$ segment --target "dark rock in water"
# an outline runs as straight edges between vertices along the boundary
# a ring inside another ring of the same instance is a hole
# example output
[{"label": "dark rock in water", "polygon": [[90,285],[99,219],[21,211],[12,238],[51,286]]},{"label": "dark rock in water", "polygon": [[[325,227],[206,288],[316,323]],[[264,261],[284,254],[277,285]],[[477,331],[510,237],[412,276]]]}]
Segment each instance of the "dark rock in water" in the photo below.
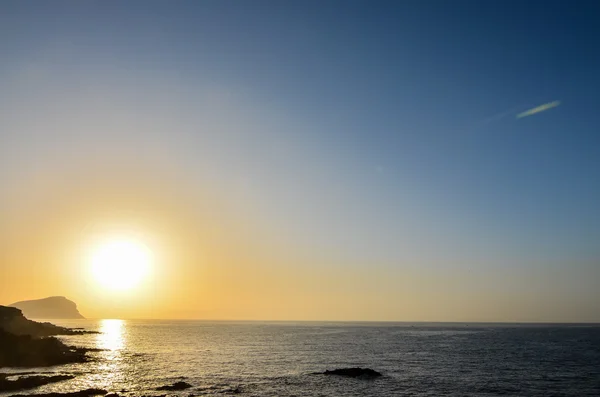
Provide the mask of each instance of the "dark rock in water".
[{"label": "dark rock in water", "polygon": [[11,307],[0,306],[0,329],[16,335],[29,335],[37,337],[53,336],[58,335],[75,335],[91,333],[97,333],[87,331],[75,330],[54,325],[50,323],[43,323],[37,322],[27,319],[19,309]]},{"label": "dark rock in water", "polygon": [[82,319],[84,318],[77,309],[76,303],[61,296],[55,296],[42,299],[22,301],[11,304],[10,307],[14,307],[20,309],[26,317],[30,318],[47,319]]},{"label": "dark rock in water", "polygon": [[47,393],[37,394],[24,395],[22,394],[9,396],[11,397],[88,397],[102,395],[106,395],[108,391],[101,389],[97,389],[91,388],[75,392],[61,393]]},{"label": "dark rock in water", "polygon": [[333,375],[350,377],[357,378],[373,378],[382,376],[382,374],[372,369],[368,368],[362,368],[357,367],[353,368],[346,368],[330,370],[327,370],[321,374],[328,375]]},{"label": "dark rock in water", "polygon": [[108,393],[110,394],[106,394],[105,397],[119,397],[119,394],[115,393]]},{"label": "dark rock in water", "polygon": [[155,390],[164,391],[173,391],[184,390],[193,387],[193,386],[185,382],[181,381],[180,381],[171,385],[167,385],[159,387]]},{"label": "dark rock in water", "polygon": [[52,383],[73,379],[75,376],[67,375],[43,376],[21,376],[13,380],[9,380],[7,374],[0,374],[0,392],[12,391],[29,389]]},{"label": "dark rock in water", "polygon": [[41,338],[36,338],[29,335],[15,335],[0,329],[0,367],[36,367],[49,366],[72,363],[79,363],[88,361],[87,353],[87,349],[76,348],[67,346],[59,340],[53,337]]}]

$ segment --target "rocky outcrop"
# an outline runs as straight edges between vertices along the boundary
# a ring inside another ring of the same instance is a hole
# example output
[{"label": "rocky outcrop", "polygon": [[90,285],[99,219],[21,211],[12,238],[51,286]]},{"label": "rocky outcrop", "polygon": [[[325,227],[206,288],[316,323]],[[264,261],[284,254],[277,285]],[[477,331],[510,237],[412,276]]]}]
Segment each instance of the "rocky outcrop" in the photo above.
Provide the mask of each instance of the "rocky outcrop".
[{"label": "rocky outcrop", "polygon": [[11,304],[10,307],[14,307],[20,309],[26,317],[40,319],[82,319],[84,318],[77,309],[75,302],[71,301],[64,297],[58,296],[41,299],[22,301]]},{"label": "rocky outcrop", "polygon": [[37,322],[27,319],[19,309],[11,307],[0,306],[0,329],[15,335],[28,335],[36,337],[41,337],[61,335],[72,335],[88,333],[92,333],[92,332],[80,330],[75,330],[54,325],[50,323],[43,323]]},{"label": "rocky outcrop", "polygon": [[0,367],[39,367],[73,363],[88,362],[87,349],[74,348],[66,345],[54,337],[37,338],[29,335],[15,335],[0,329]]},{"label": "rocky outcrop", "polygon": [[193,387],[193,386],[185,382],[181,381],[180,381],[171,385],[167,385],[159,387],[155,390],[162,391],[178,391],[187,389]]},{"label": "rocky outcrop", "polygon": [[0,374],[0,392],[15,391],[29,389],[52,383],[73,379],[75,377],[71,375],[38,376],[40,375],[30,376],[20,376],[15,379],[11,379],[5,374]]},{"label": "rocky outcrop", "polygon": [[12,397],[89,397],[101,395],[104,396],[109,392],[105,391],[107,390],[90,388],[91,389],[87,389],[75,392],[63,393],[54,393],[32,394],[26,395],[20,394],[9,396]]},{"label": "rocky outcrop", "polygon": [[331,370],[327,370],[320,374],[327,375],[332,375],[349,377],[356,378],[374,378],[382,376],[382,374],[372,369],[368,368],[363,368],[355,367],[353,368],[344,368]]},{"label": "rocky outcrop", "polygon": [[18,308],[0,306],[0,367],[39,367],[88,361],[86,354],[89,349],[81,349],[68,346],[52,336],[57,335],[69,335],[87,333],[87,331],[73,330],[48,323],[40,323],[26,319]]}]

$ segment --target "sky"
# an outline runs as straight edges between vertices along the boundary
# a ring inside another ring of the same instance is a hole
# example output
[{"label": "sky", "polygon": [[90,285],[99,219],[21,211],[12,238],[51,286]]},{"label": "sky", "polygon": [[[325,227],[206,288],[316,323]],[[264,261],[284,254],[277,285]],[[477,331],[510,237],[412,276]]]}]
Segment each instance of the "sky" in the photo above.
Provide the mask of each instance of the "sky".
[{"label": "sky", "polygon": [[[0,304],[61,294],[77,302],[84,316],[99,318],[174,318],[284,320],[600,322],[600,76],[599,3],[544,1],[490,3],[477,1],[175,1],[68,1],[36,2],[8,0],[0,3]],[[125,234],[141,240],[154,255],[151,275],[131,291],[111,291],[89,278],[87,252],[96,240]]]}]

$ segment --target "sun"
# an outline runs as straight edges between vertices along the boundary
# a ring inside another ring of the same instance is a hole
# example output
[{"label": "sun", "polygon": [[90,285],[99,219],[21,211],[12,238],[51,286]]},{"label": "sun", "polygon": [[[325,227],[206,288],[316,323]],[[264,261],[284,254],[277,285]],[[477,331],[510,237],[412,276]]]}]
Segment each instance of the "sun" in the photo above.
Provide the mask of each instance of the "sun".
[{"label": "sun", "polygon": [[152,263],[152,253],[148,247],[143,243],[136,240],[124,238],[113,238],[99,244],[92,251],[89,260],[92,274],[95,281],[103,287],[115,290],[129,290],[137,286],[149,273]]}]

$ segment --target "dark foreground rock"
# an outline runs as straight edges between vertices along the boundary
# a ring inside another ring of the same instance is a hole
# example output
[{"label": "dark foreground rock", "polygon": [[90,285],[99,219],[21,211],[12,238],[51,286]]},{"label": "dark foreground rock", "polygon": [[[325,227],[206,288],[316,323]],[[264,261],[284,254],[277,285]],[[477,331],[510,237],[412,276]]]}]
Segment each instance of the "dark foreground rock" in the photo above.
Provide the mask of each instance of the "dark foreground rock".
[{"label": "dark foreground rock", "polygon": [[90,388],[92,389],[87,389],[75,392],[65,393],[55,393],[33,394],[25,395],[21,394],[13,395],[9,397],[88,397],[102,395],[106,395],[108,392],[102,389],[98,389]]},{"label": "dark foreground rock", "polygon": [[47,322],[43,323],[38,322],[27,319],[19,309],[12,307],[0,306],[0,329],[16,335],[28,335],[36,337],[41,337],[61,335],[77,335],[82,334],[97,333],[97,332],[61,327]]},{"label": "dark foreground rock", "polygon": [[331,370],[327,370],[321,374],[326,375],[330,375],[343,376],[355,378],[374,378],[382,376],[382,374],[372,369],[368,368],[362,368],[356,367],[354,368],[344,368]]},{"label": "dark foreground rock", "polygon": [[155,390],[162,391],[175,391],[184,390],[193,387],[193,386],[185,382],[181,381],[180,381],[171,385],[167,385],[159,387]]},{"label": "dark foreground rock", "polygon": [[59,340],[53,337],[41,338],[37,338],[27,335],[15,335],[0,329],[0,367],[38,367],[85,362],[89,360],[86,354],[88,350],[67,346]]},{"label": "dark foreground rock", "polygon": [[13,391],[29,389],[52,383],[73,379],[75,376],[67,375],[41,376],[21,376],[15,379],[8,379],[7,374],[0,374],[0,392]]}]

